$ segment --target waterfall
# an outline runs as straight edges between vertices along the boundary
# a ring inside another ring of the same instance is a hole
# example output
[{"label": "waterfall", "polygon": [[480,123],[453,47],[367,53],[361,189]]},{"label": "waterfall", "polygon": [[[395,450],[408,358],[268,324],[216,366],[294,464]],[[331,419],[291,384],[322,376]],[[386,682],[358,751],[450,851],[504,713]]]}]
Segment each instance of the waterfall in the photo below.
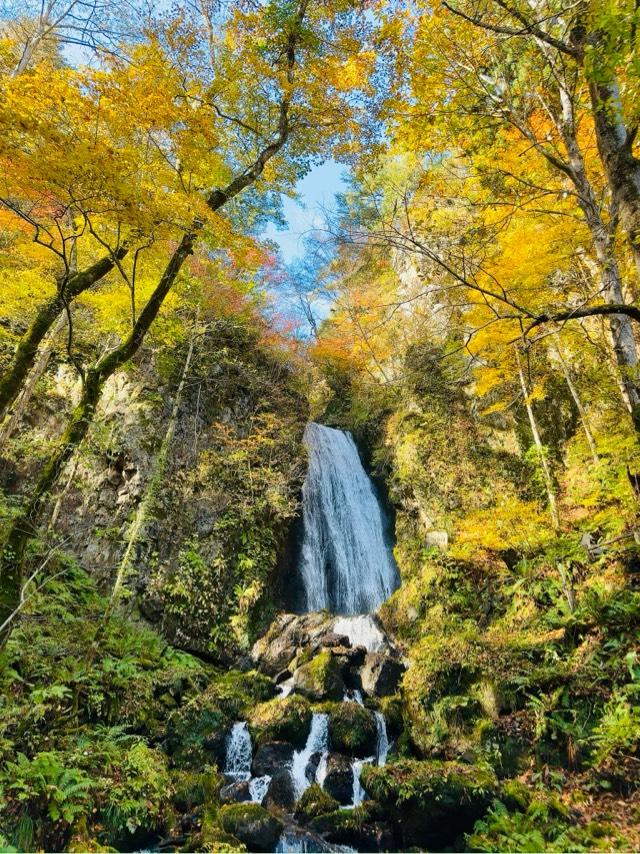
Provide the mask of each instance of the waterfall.
[{"label": "waterfall", "polygon": [[387,525],[372,483],[364,470],[351,434],[315,423],[306,426],[304,437],[309,453],[309,467],[303,487],[303,537],[299,568],[305,592],[307,611],[328,610],[334,613],[350,615],[372,613],[389,597],[399,583],[398,572],[386,536]]},{"label": "waterfall", "polygon": [[[326,757],[329,742],[328,731],[328,715],[323,713],[313,713],[309,735],[304,749],[294,753],[291,771],[296,798],[299,798],[310,784],[306,775],[306,770],[312,755],[316,753],[322,753],[321,761],[314,778],[321,786],[325,775],[321,771],[321,766],[326,769]],[[323,765],[322,758],[325,760]]]},{"label": "waterfall", "polygon": [[363,698],[360,690],[356,689],[347,689],[345,693],[343,698],[343,702],[354,702],[361,706],[364,706]]},{"label": "waterfall", "polygon": [[376,761],[378,766],[382,766],[386,764],[386,760],[389,750],[389,743],[384,716],[378,711],[374,712],[376,722],[377,734],[377,752]]},{"label": "waterfall", "polygon": [[347,636],[352,647],[363,646],[369,652],[377,652],[385,649],[385,637],[372,616],[368,615],[361,615],[348,617],[340,617],[335,620],[332,630],[337,634]]},{"label": "waterfall", "polygon": [[249,790],[251,801],[255,803],[261,804],[267,792],[271,779],[271,775],[265,775],[251,779],[249,783]]},{"label": "waterfall", "polygon": [[231,731],[226,740],[226,759],[224,773],[231,778],[238,781],[250,780],[251,776],[252,748],[251,739],[246,721],[239,721],[234,724]]},{"label": "waterfall", "polygon": [[370,757],[365,759],[355,759],[352,764],[353,778],[353,787],[352,802],[350,806],[357,806],[363,803],[366,796],[366,793],[360,781],[360,777],[362,769],[365,764],[370,764],[374,761],[374,757]]}]

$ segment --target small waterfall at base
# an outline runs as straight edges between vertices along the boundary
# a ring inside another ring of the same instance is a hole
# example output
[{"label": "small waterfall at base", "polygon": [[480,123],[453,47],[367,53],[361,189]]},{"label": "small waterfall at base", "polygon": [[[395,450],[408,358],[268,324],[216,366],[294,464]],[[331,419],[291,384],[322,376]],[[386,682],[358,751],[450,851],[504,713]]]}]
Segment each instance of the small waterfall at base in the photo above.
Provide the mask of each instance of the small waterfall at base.
[{"label": "small waterfall at base", "polygon": [[374,713],[376,722],[377,732],[377,752],[376,761],[378,766],[383,766],[385,765],[390,746],[387,733],[385,719],[381,712],[375,711]]},{"label": "small waterfall at base", "polygon": [[251,801],[255,803],[261,804],[267,792],[271,779],[271,775],[266,775],[254,778],[249,781],[249,790]]},{"label": "small waterfall at base", "polygon": [[322,753],[320,762],[314,776],[315,781],[322,785],[326,771],[326,755],[328,751],[329,738],[328,733],[328,715],[323,713],[313,713],[310,731],[304,749],[294,753],[291,771],[296,799],[300,797],[310,784],[306,773],[309,762],[312,756],[317,753]]},{"label": "small waterfall at base", "polygon": [[234,724],[226,740],[226,757],[224,773],[231,778],[238,781],[250,780],[251,776],[252,745],[247,723],[243,720]]},{"label": "small waterfall at base", "polygon": [[305,591],[307,611],[329,610],[333,613],[349,615],[373,613],[390,595],[399,584],[398,573],[386,535],[387,524],[372,483],[364,470],[352,434],[310,422],[305,429],[304,439],[309,451],[309,466],[303,489],[303,535],[299,569]]},{"label": "small waterfall at base", "polygon": [[282,834],[275,850],[277,854],[313,854],[323,852],[343,852],[346,854],[349,852],[356,852],[356,849],[342,845],[333,845],[326,842],[320,837],[314,834],[296,829],[288,829]]},{"label": "small waterfall at base", "polygon": [[354,807],[360,805],[364,800],[366,796],[366,793],[360,781],[360,776],[364,765],[373,763],[376,757],[369,757],[365,759],[357,759],[352,763],[353,779],[353,787],[352,802],[350,806]]}]

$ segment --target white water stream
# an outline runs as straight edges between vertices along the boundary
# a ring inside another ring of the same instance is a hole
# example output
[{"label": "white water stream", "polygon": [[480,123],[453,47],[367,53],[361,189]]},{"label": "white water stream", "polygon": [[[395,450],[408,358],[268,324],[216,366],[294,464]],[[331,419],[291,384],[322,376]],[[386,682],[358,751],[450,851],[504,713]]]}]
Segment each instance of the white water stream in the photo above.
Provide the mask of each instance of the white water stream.
[{"label": "white water stream", "polygon": [[309,466],[303,489],[303,537],[299,568],[306,597],[306,611],[317,611],[326,609],[338,615],[372,614],[391,594],[399,582],[398,573],[385,532],[387,524],[372,483],[364,469],[351,434],[315,423],[306,426],[304,437],[309,453]]},{"label": "white water stream", "polygon": [[224,772],[227,776],[237,781],[245,781],[251,779],[252,745],[247,723],[243,720],[234,724],[231,731],[227,737],[226,748],[226,761]]},{"label": "white water stream", "polygon": [[326,757],[329,745],[328,726],[328,715],[323,713],[314,713],[312,717],[310,732],[303,750],[294,753],[291,771],[296,799],[300,797],[310,784],[306,774],[307,767],[312,756],[317,753],[321,753],[321,758],[315,774],[315,781],[322,785],[326,771]]}]

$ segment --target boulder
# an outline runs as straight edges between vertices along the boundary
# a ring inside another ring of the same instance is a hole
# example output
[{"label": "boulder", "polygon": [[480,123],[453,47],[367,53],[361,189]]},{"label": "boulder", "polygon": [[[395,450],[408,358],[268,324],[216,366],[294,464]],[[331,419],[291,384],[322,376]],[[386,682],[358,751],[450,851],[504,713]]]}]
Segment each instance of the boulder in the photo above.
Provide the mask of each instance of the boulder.
[{"label": "boulder", "polygon": [[263,803],[265,807],[270,808],[274,807],[285,809],[291,808],[295,802],[295,791],[292,777],[289,769],[281,769],[274,774],[269,784]]},{"label": "boulder", "polygon": [[396,851],[400,850],[396,843],[393,828],[386,818],[383,810],[376,802],[368,801],[353,809],[347,810],[343,809],[320,815],[311,819],[310,827],[328,841],[337,845],[348,846],[354,850],[370,852]]},{"label": "boulder", "polygon": [[352,755],[360,758],[375,755],[377,742],[377,730],[375,718],[372,712],[355,702],[346,701],[332,706],[329,715],[329,736],[332,747],[338,752]]},{"label": "boulder", "polygon": [[322,645],[326,648],[345,647],[349,647],[350,643],[349,639],[346,635],[338,633],[334,631],[327,631],[329,632],[322,637]]},{"label": "boulder", "polygon": [[364,647],[336,646],[331,648],[331,654],[337,658],[339,663],[343,666],[356,668],[361,666],[364,662],[366,654],[366,650]]},{"label": "boulder", "polygon": [[267,775],[274,776],[276,772],[287,766],[291,763],[294,751],[293,744],[286,742],[272,742],[263,745],[257,750],[252,763],[252,776],[257,777]]},{"label": "boulder", "polygon": [[335,753],[330,753],[327,760],[327,770],[323,786],[326,792],[341,804],[351,804],[353,796],[353,778],[352,759],[346,755]]},{"label": "boulder", "polygon": [[249,781],[235,781],[224,786],[220,789],[219,798],[221,803],[235,803],[250,801]]},{"label": "boulder", "polygon": [[455,762],[431,760],[427,761],[403,760],[380,767],[364,765],[361,781],[367,791],[381,806],[394,823],[403,850],[414,847],[438,851],[455,849],[465,833],[471,831],[475,823],[485,812],[499,788],[494,772],[487,767],[481,767]]},{"label": "boulder", "polygon": [[296,691],[314,701],[319,701],[328,699],[337,700],[342,698],[345,688],[339,663],[329,650],[324,650],[313,657],[311,661],[297,668],[294,674],[294,683]]},{"label": "boulder", "polygon": [[366,655],[365,662],[360,671],[360,677],[363,691],[369,696],[380,697],[391,695],[395,693],[404,670],[402,663],[398,659],[383,653],[370,653]]},{"label": "boulder", "polygon": [[287,668],[302,648],[316,649],[322,647],[324,637],[332,634],[332,618],[324,613],[320,612],[300,615],[290,614],[282,614],[277,617],[265,635],[256,642],[252,650],[251,656],[259,670],[273,677]]},{"label": "boulder", "polygon": [[285,698],[277,698],[255,706],[249,718],[249,727],[254,744],[258,746],[271,742],[287,741],[293,744],[295,748],[300,749],[305,745],[310,729],[312,714],[308,700],[300,696],[291,695]]},{"label": "boulder", "polygon": [[333,812],[339,809],[339,802],[327,792],[322,789],[319,785],[314,783],[308,788],[304,792],[296,805],[294,816],[300,821],[307,822],[321,815]]},{"label": "boulder", "polygon": [[275,850],[279,838],[284,824],[259,804],[249,804],[232,804],[221,807],[218,814],[218,819],[223,830],[244,843],[250,851],[265,852],[271,852]]}]

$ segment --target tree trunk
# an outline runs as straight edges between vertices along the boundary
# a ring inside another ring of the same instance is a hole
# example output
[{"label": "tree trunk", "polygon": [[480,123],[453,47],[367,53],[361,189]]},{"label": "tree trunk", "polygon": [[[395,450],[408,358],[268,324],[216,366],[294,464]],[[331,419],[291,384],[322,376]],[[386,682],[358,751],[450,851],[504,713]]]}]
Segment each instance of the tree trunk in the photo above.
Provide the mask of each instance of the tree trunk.
[{"label": "tree trunk", "polygon": [[589,80],[589,87],[599,154],[605,169],[614,204],[619,212],[622,225],[627,235],[638,272],[640,275],[640,161],[633,155],[633,140],[628,132],[624,118],[617,79],[614,74],[606,73],[606,77],[602,79],[603,69],[598,68],[594,71],[597,78]]},{"label": "tree trunk", "polygon": [[566,382],[579,414],[581,421],[589,446],[594,464],[598,464],[600,460],[598,455],[594,438],[589,423],[588,417],[576,388],[574,384],[568,367],[562,353],[560,344],[559,343],[553,348],[557,356]]},{"label": "tree trunk", "polygon": [[[619,305],[626,302],[619,268],[614,254],[611,234],[602,218],[598,202],[586,172],[583,155],[576,138],[572,103],[570,93],[561,85],[559,91],[563,114],[559,126],[567,152],[570,167],[569,176],[576,189],[579,204],[590,232],[601,281],[603,298],[610,304]],[[636,431],[640,432],[640,388],[638,384],[638,357],[632,322],[627,315],[613,314],[608,318],[614,352],[619,369],[621,393],[632,419]]]},{"label": "tree trunk", "polygon": [[61,314],[50,333],[45,346],[41,349],[33,367],[21,391],[16,400],[12,409],[8,414],[5,420],[0,426],[0,449],[4,446],[16,429],[29,404],[38,382],[45,372],[52,354],[55,348],[55,339],[65,324],[65,316]]},{"label": "tree trunk", "polygon": [[[40,306],[33,321],[19,342],[12,362],[0,379],[0,421],[6,416],[9,408],[19,395],[28,374],[35,363],[40,345],[68,304],[108,274],[116,264],[114,259],[111,255],[103,258],[84,270],[71,276],[55,295]],[[128,247],[121,247],[114,255],[120,261],[128,252]]]},{"label": "tree trunk", "polygon": [[529,398],[530,397],[524,373],[518,348],[516,346],[516,361],[519,379],[525,406],[530,424],[535,446],[539,457],[547,494],[549,509],[555,531],[560,528],[560,523],[553,481],[533,410]]}]

